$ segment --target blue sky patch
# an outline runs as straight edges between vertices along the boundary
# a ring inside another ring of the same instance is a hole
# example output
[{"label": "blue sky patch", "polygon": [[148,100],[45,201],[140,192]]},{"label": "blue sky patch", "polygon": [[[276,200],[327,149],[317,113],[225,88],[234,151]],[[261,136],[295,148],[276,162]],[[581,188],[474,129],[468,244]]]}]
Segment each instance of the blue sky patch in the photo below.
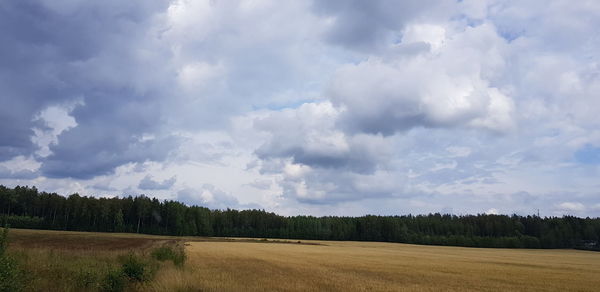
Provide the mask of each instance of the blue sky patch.
[{"label": "blue sky patch", "polygon": [[588,144],[576,152],[575,153],[575,160],[580,163],[585,164],[600,164],[600,147],[595,147],[592,145]]}]

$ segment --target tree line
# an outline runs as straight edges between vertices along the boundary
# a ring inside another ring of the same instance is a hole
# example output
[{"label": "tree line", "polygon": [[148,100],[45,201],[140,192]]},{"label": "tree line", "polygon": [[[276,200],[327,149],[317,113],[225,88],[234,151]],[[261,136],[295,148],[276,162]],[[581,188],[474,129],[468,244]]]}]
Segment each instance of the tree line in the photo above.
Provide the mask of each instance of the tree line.
[{"label": "tree line", "polygon": [[162,235],[242,237],[297,239],[370,241],[477,247],[535,248],[576,248],[597,249],[600,235],[600,218],[581,218],[572,216],[550,217],[508,215],[463,215],[435,214],[421,215],[344,217],[332,216],[319,217],[307,216],[282,216],[262,210],[213,210],[200,206],[189,206],[173,200],[160,200],[142,195],[110,198],[99,198],[74,194],[65,197],[55,193],[40,192],[35,187],[21,186],[10,188],[0,185],[0,218],[2,222],[16,228],[109,232],[132,232]]}]

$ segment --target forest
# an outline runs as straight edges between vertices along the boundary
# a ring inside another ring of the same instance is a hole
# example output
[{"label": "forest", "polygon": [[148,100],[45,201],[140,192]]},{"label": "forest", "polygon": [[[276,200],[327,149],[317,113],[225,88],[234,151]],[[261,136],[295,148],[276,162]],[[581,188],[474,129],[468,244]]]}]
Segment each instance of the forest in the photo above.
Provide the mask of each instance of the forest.
[{"label": "forest", "polygon": [[372,241],[476,247],[519,248],[578,248],[598,250],[600,233],[600,218],[582,218],[571,216],[549,217],[510,215],[458,215],[443,214],[384,216],[369,215],[358,217],[343,217],[283,216],[261,210],[213,210],[200,206],[189,206],[173,200],[160,200],[146,196],[102,198],[72,194],[67,197],[58,194],[39,191],[35,187],[21,186],[11,188],[0,185],[0,223],[16,228],[80,231],[113,232],[126,232],[162,235],[237,237],[328,240]]}]

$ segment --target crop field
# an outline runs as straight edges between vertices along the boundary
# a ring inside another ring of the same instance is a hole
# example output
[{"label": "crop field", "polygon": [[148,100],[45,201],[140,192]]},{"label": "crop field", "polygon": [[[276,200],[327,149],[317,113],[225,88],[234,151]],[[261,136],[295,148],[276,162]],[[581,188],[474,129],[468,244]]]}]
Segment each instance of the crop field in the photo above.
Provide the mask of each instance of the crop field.
[{"label": "crop field", "polygon": [[254,243],[248,242],[190,242],[186,248],[189,260],[185,271],[179,273],[167,270],[157,279],[166,287],[174,287],[192,290],[237,291],[246,290],[267,291],[271,290],[290,291],[346,291],[350,290],[363,291],[515,291],[596,291],[600,285],[600,253],[569,250],[532,250],[486,249],[428,246],[366,242],[323,242],[319,245]]},{"label": "crop field", "polygon": [[143,253],[153,247],[168,244],[184,244],[187,259],[181,268],[171,264],[161,264],[150,281],[128,286],[130,291],[440,291],[596,291],[600,284],[600,253],[587,251],[561,250],[489,249],[413,245],[390,243],[362,242],[308,241],[179,237],[169,237],[129,234],[11,230],[10,249],[21,254],[34,277],[27,290],[40,291],[53,287],[52,281],[63,281],[62,290],[83,290],[72,285],[81,284],[82,271],[97,266],[108,267],[116,265],[114,258],[125,251],[132,250]]}]

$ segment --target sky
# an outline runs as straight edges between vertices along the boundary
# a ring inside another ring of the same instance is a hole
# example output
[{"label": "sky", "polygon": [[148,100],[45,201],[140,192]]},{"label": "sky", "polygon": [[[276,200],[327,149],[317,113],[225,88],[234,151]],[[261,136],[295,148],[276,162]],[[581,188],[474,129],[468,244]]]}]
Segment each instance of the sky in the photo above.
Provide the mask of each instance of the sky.
[{"label": "sky", "polygon": [[263,209],[285,215],[388,215],[440,213],[458,214],[522,214],[600,216],[600,1],[536,0],[434,0],[227,1],[217,0],[135,1],[23,0],[0,1],[0,183],[6,186],[29,185],[43,191],[104,197],[140,194],[214,208]]}]

